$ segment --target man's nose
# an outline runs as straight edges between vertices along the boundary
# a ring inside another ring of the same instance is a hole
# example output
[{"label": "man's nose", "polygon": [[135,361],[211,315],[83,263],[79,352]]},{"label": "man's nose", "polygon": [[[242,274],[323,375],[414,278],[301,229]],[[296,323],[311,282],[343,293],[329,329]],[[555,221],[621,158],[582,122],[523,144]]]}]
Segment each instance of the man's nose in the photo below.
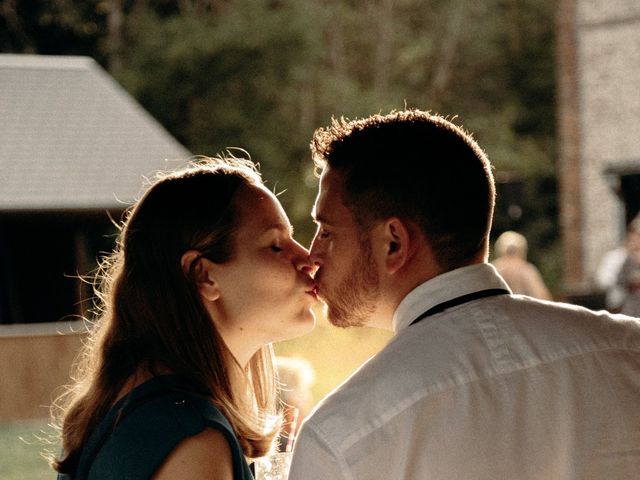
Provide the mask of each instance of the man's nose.
[{"label": "man's nose", "polygon": [[318,268],[312,260],[311,257],[310,252],[300,244],[297,244],[299,248],[298,249],[298,254],[294,257],[294,261],[296,269],[301,272],[307,275],[312,276],[314,275]]},{"label": "man's nose", "polygon": [[310,261],[314,266],[316,270],[322,265],[322,251],[320,243],[317,239],[317,237],[314,237],[309,250],[309,255]]},{"label": "man's nose", "polygon": [[301,255],[296,259],[295,264],[297,270],[309,276],[313,276],[319,267],[313,262],[310,255],[305,252],[305,255]]}]

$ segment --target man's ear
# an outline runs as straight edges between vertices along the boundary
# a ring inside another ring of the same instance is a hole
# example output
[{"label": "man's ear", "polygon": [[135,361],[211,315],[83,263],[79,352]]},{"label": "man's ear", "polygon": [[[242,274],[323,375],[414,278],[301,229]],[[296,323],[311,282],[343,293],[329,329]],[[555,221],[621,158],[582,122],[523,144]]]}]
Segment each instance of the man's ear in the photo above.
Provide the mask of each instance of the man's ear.
[{"label": "man's ear", "polygon": [[393,274],[400,270],[404,266],[406,265],[415,247],[413,243],[414,239],[411,233],[410,228],[404,221],[396,217],[392,217],[385,222],[383,233],[386,246],[386,250],[385,266],[388,273]]},{"label": "man's ear", "polygon": [[215,301],[220,297],[220,293],[218,285],[213,276],[213,262],[203,257],[199,251],[195,250],[189,250],[182,255],[181,260],[181,267],[185,276],[195,282],[199,293],[204,300]]}]

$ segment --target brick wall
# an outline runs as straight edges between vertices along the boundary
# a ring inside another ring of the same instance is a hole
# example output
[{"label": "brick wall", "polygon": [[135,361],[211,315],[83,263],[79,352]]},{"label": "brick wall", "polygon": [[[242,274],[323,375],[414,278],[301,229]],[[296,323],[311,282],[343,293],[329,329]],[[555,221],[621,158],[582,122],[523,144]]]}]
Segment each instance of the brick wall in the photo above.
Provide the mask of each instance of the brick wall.
[{"label": "brick wall", "polygon": [[613,192],[612,183],[616,178],[607,178],[604,174],[605,169],[640,160],[640,3],[636,0],[577,0],[578,60],[581,134],[580,143],[583,190],[582,200],[584,243],[583,271],[587,280],[591,279],[603,254],[620,243],[624,229],[624,212],[623,205]]},{"label": "brick wall", "polygon": [[560,218],[563,241],[565,287],[568,292],[593,289],[593,277],[603,253],[621,244],[624,230],[624,207],[614,192],[615,177],[605,175],[605,170],[637,163],[640,170],[640,56],[640,4],[637,0],[560,0],[558,6],[557,29],[557,106],[559,155],[558,159]]},{"label": "brick wall", "polygon": [[[72,333],[69,324],[52,324],[1,326],[0,335],[0,421],[8,421],[24,419],[46,418],[49,414],[49,407],[56,396],[61,392],[60,387],[69,383],[70,368],[81,347],[82,337],[79,333]],[[77,324],[73,330],[79,330],[81,325]],[[65,333],[58,333],[64,329]]]}]

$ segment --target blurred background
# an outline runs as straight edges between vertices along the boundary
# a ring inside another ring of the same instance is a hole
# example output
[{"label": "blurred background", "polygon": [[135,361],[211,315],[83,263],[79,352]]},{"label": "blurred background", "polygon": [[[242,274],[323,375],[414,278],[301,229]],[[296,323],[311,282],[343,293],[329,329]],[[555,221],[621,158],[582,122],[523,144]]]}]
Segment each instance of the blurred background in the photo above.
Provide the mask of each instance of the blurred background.
[{"label": "blurred background", "polygon": [[[606,288],[596,278],[604,254],[622,245],[626,226],[640,210],[640,4],[635,0],[448,0],[0,0],[0,379],[0,478],[47,478],[47,464],[37,456],[42,447],[33,436],[46,429],[48,406],[68,377],[69,367],[83,338],[81,316],[90,315],[92,288],[78,278],[93,273],[101,255],[112,248],[116,230],[113,224],[141,191],[144,178],[161,169],[176,167],[192,154],[211,156],[234,147],[245,149],[260,166],[268,186],[278,192],[302,243],[308,245],[315,229],[308,215],[317,190],[308,145],[314,129],[328,124],[332,117],[356,117],[410,107],[441,113],[472,132],[495,166],[498,194],[492,241],[508,229],[520,232],[528,240],[528,260],[537,266],[554,298],[604,309]],[[322,317],[312,335],[276,346],[278,354],[305,358],[315,372],[311,402],[317,401],[387,342],[391,334],[369,330],[336,331]]]}]

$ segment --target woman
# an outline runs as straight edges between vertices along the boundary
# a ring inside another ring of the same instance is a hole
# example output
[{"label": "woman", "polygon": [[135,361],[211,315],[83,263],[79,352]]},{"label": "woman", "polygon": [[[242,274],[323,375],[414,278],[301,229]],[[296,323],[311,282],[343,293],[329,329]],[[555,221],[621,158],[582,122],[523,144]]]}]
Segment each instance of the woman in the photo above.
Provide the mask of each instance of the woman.
[{"label": "woman", "polygon": [[271,342],[290,338],[311,331],[314,321],[311,307],[317,300],[307,251],[293,239],[289,220],[275,196],[265,188],[252,162],[235,159],[205,160],[159,178],[132,209],[123,225],[116,249],[108,262],[99,291],[101,311],[85,350],[76,385],[67,395],[61,417],[63,455],[53,463],[61,478],[68,479],[247,479],[252,478],[245,460],[267,454],[278,431],[275,378]]}]

